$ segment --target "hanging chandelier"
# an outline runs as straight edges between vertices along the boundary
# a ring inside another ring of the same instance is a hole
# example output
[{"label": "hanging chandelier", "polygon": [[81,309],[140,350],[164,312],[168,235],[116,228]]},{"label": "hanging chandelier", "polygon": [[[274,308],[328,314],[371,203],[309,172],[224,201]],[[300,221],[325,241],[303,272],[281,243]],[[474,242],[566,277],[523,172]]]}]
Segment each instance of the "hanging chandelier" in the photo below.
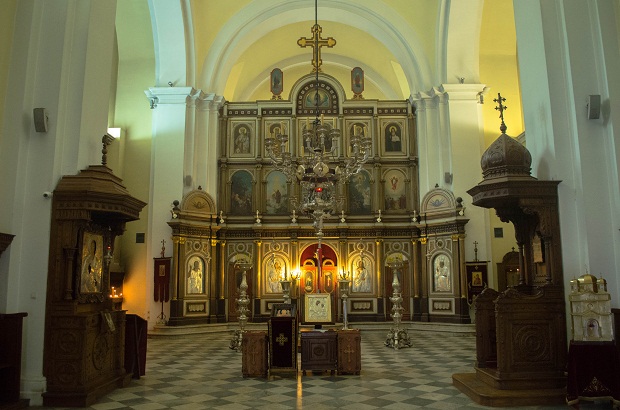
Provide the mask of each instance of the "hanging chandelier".
[{"label": "hanging chandelier", "polygon": [[319,107],[319,91],[320,87],[319,76],[320,67],[319,48],[319,37],[322,29],[318,24],[318,0],[315,0],[315,24],[313,28],[313,61],[315,76],[314,93],[315,119],[306,118],[306,124],[302,133],[303,155],[297,159],[286,149],[289,138],[285,133],[284,127],[280,127],[281,132],[265,139],[266,151],[275,168],[283,173],[289,182],[298,179],[300,186],[300,199],[290,201],[297,211],[312,218],[320,240],[322,233],[323,220],[335,212],[339,212],[343,202],[343,198],[338,198],[337,191],[338,183],[345,181],[351,176],[359,172],[370,156],[372,143],[367,131],[363,133],[358,129],[350,139],[351,155],[342,161],[338,161],[338,150],[341,132],[337,127],[337,120],[334,116],[331,124],[326,123]]}]

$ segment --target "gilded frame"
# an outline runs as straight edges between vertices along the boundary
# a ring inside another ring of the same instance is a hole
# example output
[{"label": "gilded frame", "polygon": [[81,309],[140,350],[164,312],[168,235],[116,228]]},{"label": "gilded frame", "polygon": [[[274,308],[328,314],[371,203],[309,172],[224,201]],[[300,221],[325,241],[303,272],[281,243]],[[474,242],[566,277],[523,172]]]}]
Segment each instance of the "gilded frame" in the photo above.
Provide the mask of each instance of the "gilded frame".
[{"label": "gilded frame", "polygon": [[406,120],[402,118],[383,118],[380,120],[379,131],[379,137],[378,142],[380,155],[383,157],[401,157],[406,155],[409,142]]},{"label": "gilded frame", "polygon": [[304,302],[304,322],[312,324],[326,324],[333,323],[331,301],[331,294],[325,293],[316,293],[312,294],[306,294]]},{"label": "gilded frame", "polygon": [[82,244],[80,270],[80,276],[79,288],[80,294],[99,294],[103,292],[104,267],[103,250],[103,235],[85,231],[82,240]]},{"label": "gilded frame", "polygon": [[228,149],[230,158],[254,158],[256,150],[257,132],[256,122],[249,120],[231,120],[229,123],[229,132],[228,138],[229,144]]}]

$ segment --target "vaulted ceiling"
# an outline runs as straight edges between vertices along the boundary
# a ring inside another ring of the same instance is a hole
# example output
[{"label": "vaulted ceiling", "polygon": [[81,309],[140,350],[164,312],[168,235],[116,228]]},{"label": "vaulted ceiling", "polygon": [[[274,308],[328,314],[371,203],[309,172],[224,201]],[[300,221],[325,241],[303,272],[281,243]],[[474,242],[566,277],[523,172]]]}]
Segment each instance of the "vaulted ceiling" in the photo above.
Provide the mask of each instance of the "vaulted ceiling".
[{"label": "vaulted ceiling", "polygon": [[[228,101],[248,101],[270,98],[269,75],[274,68],[282,68],[284,75],[284,97],[288,94],[295,80],[311,71],[312,49],[297,46],[299,37],[310,37],[315,18],[315,0],[132,0],[118,2],[117,29],[120,63],[153,59],[155,67],[154,86],[164,86],[170,82],[177,86],[192,86],[205,92],[223,95]],[[336,38],[335,48],[322,48],[323,72],[339,80],[347,91],[352,67],[362,67],[366,77],[365,98],[404,99],[445,83],[457,83],[462,77],[466,83],[480,83],[480,64],[484,64],[484,55],[515,55],[516,50],[511,0],[484,1],[480,0],[455,1],[443,0],[318,0],[318,21],[323,29],[322,36]]]}]

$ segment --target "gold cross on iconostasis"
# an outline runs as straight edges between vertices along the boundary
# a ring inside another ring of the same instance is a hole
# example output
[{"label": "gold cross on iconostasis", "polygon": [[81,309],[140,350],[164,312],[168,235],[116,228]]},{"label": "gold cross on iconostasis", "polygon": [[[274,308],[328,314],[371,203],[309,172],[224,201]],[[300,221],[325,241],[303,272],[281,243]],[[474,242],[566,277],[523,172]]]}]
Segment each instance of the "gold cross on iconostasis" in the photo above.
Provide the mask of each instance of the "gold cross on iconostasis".
[{"label": "gold cross on iconostasis", "polygon": [[298,45],[303,48],[309,46],[313,48],[313,57],[312,62],[313,68],[313,72],[317,71],[321,72],[320,67],[322,63],[321,54],[321,47],[325,46],[331,48],[336,45],[336,41],[333,37],[329,37],[325,39],[321,38],[322,27],[316,23],[312,28],[312,38],[307,38],[301,37],[297,42]]}]

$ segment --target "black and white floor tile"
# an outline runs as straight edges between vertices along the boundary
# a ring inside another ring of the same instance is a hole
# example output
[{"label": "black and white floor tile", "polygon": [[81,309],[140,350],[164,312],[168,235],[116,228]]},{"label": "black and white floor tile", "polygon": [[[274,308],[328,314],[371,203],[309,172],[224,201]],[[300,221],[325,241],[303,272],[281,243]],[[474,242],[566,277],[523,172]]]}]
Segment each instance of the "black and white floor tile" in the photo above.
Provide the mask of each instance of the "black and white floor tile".
[{"label": "black and white floor tile", "polygon": [[[104,410],[127,409],[147,410],[166,409],[229,409],[233,410],[254,409],[276,410],[283,409],[348,409],[355,410],[378,409],[474,409],[489,408],[475,403],[452,385],[452,373],[472,373],[475,354],[475,338],[470,335],[447,335],[431,332],[409,332],[414,347],[396,350],[384,346],[386,332],[375,330],[362,330],[362,371],[360,375],[331,375],[327,373],[310,373],[304,377],[301,373],[281,373],[265,378],[243,378],[241,372],[241,353],[228,348],[231,335],[224,333],[198,334],[148,338],[146,375],[132,381],[128,387],[117,389],[99,400],[89,409]],[[582,405],[582,409],[596,409],[611,408],[607,403],[587,403]],[[520,407],[526,409],[567,409],[567,406]]]}]

